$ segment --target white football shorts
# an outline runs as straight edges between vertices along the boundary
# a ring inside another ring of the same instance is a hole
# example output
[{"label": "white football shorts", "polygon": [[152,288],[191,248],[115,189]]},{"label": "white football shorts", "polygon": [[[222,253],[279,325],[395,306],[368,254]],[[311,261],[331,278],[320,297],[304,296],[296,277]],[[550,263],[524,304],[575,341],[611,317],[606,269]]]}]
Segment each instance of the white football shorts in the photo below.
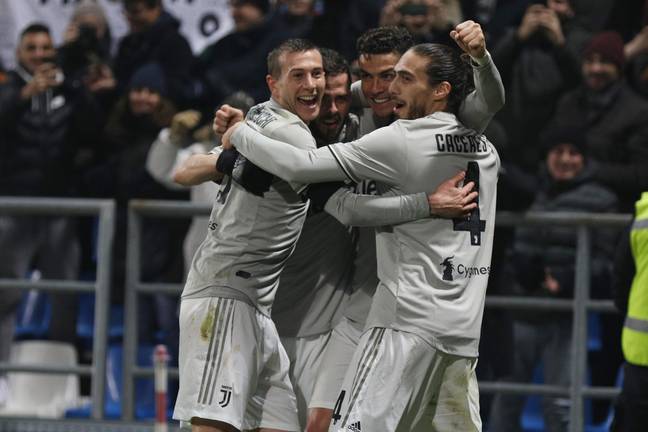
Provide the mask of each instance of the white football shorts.
[{"label": "white football shorts", "polygon": [[384,328],[372,328],[363,334],[345,378],[335,406],[329,431],[344,432],[376,431],[387,432],[406,432],[418,430],[432,430],[436,432],[472,432],[481,431],[478,389],[475,371],[477,359],[450,355],[437,350],[415,334]]},{"label": "white football shorts", "polygon": [[180,311],[180,330],[179,363],[180,383],[173,418],[185,424],[195,417],[224,422],[240,430],[268,428],[290,431],[299,431],[295,396],[288,376],[289,360],[281,344],[273,321],[255,308],[243,301],[225,298],[213,297],[209,298],[182,299]]}]

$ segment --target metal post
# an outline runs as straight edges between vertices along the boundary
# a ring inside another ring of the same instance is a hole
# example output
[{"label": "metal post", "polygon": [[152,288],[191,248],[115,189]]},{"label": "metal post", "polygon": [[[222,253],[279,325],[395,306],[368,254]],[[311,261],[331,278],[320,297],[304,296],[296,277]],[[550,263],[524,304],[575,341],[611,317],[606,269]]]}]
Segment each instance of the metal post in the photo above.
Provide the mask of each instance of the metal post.
[{"label": "metal post", "polygon": [[155,419],[154,432],[168,432],[167,410],[168,388],[168,369],[169,355],[165,345],[156,345],[153,357],[154,373],[155,407]]},{"label": "metal post", "polygon": [[135,398],[134,389],[134,378],[133,371],[137,364],[137,340],[138,336],[137,319],[138,299],[137,286],[141,279],[140,274],[141,270],[140,263],[140,242],[141,216],[129,204],[128,215],[128,229],[126,275],[125,310],[124,325],[123,370],[122,419],[130,422],[134,417],[134,402]]},{"label": "metal post", "polygon": [[92,405],[92,418],[97,419],[102,419],[104,415],[104,409],[106,370],[106,355],[107,351],[110,299],[110,277],[112,246],[114,231],[114,202],[101,204],[99,216],[97,255],[97,268],[95,302],[94,342],[93,349],[93,374],[91,383]]},{"label": "metal post", "polygon": [[574,293],[574,304],[572,328],[572,353],[571,376],[571,399],[570,432],[579,432],[583,431],[584,402],[583,397],[584,378],[587,367],[587,355],[586,351],[587,335],[587,302],[589,298],[590,276],[590,232],[588,226],[578,226],[577,246],[575,267],[576,271]]}]

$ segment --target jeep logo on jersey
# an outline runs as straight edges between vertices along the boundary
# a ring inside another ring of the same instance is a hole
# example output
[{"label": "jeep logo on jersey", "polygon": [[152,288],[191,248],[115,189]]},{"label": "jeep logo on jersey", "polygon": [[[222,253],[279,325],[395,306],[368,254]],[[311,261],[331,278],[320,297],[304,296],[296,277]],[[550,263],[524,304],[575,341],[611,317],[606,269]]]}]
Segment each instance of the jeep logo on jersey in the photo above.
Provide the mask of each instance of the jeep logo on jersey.
[{"label": "jeep logo on jersey", "polygon": [[444,259],[444,261],[439,265],[443,266],[443,274],[442,279],[448,281],[453,281],[453,275],[454,265],[452,261],[453,257],[455,256],[451,256]]},{"label": "jeep logo on jersey", "polygon": [[442,279],[446,281],[453,281],[457,278],[470,278],[480,276],[488,276],[490,273],[490,266],[467,266],[461,263],[456,265],[453,263],[454,256],[445,258],[440,264],[443,268],[443,272]]}]

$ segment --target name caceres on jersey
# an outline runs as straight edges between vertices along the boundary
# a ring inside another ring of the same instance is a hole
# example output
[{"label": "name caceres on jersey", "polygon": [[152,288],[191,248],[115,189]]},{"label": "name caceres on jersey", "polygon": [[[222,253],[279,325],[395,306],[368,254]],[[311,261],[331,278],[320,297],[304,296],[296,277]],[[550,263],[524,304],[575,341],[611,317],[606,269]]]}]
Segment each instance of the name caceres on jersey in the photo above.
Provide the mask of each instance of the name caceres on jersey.
[{"label": "name caceres on jersey", "polygon": [[478,356],[478,346],[486,289],[490,270],[496,202],[496,187],[500,162],[497,152],[485,136],[465,127],[451,113],[437,112],[426,117],[413,120],[400,120],[365,136],[351,144],[337,144],[329,147],[345,174],[355,182],[370,178],[377,181],[382,195],[397,195],[424,191],[431,192],[441,183],[461,170],[467,170],[467,181],[475,181],[479,190],[478,207],[469,217],[454,220],[429,218],[377,229],[376,241],[379,284],[367,322],[368,327],[387,327],[418,334],[435,347],[450,354],[473,357]]},{"label": "name caceres on jersey", "polygon": [[[212,209],[207,235],[195,254],[183,293],[183,298],[208,296],[231,297],[246,300],[269,316],[279,281],[279,276],[299,237],[307,213],[308,203],[299,195],[305,185],[288,183],[275,177],[271,188],[261,197],[248,192],[227,175],[223,180]],[[254,106],[247,114],[246,123],[264,135],[304,149],[316,149],[315,142],[307,126],[294,114],[284,109],[273,100]]]}]

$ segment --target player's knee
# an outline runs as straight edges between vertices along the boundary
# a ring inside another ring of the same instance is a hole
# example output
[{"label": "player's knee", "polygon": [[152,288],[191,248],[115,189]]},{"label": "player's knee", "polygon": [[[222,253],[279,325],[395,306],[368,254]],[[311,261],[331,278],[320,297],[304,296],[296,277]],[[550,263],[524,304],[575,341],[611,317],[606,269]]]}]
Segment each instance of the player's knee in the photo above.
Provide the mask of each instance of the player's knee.
[{"label": "player's knee", "polygon": [[196,417],[191,417],[191,428],[192,432],[239,432],[239,430],[231,425],[225,422],[207,419]]},{"label": "player's knee", "polygon": [[310,408],[306,428],[306,432],[324,432],[328,431],[333,410],[325,408]]}]

